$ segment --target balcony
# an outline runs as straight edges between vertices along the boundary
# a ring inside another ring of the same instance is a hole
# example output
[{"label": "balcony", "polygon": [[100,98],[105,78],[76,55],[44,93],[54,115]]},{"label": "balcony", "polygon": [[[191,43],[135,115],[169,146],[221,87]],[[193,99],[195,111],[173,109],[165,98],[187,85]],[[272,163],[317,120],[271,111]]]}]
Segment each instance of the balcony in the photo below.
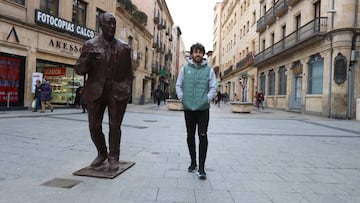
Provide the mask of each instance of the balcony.
[{"label": "balcony", "polygon": [[265,17],[265,24],[268,25],[269,25],[275,22],[276,19],[274,15],[274,8],[272,7],[266,12]]},{"label": "balcony", "polygon": [[261,16],[257,22],[257,27],[256,32],[263,32],[266,28],[265,20],[265,16]]},{"label": "balcony", "polygon": [[158,48],[157,46],[156,51],[157,53],[162,52],[162,48],[163,44],[161,42],[159,43],[158,44]]},{"label": "balcony", "polygon": [[225,77],[230,74],[233,70],[233,65],[230,65],[232,66],[228,66],[230,67],[224,71],[224,73],[223,77]]},{"label": "balcony", "polygon": [[159,46],[159,42],[155,42],[152,44],[152,48],[157,49]]},{"label": "balcony", "polygon": [[287,5],[287,1],[285,0],[279,0],[275,3],[274,8],[274,15],[275,17],[279,17],[286,13],[288,7]]},{"label": "balcony", "polygon": [[253,63],[254,61],[254,57],[252,52],[248,53],[246,57],[238,62],[236,65],[236,69],[240,69],[240,70],[247,67],[249,65]]},{"label": "balcony", "polygon": [[152,73],[158,73],[159,69],[159,63],[157,62],[153,62],[151,68],[152,66]]},{"label": "balcony", "polygon": [[311,21],[294,32],[290,34],[283,39],[256,55],[254,60],[254,64],[257,65],[267,60],[292,48],[299,47],[299,48],[305,45],[318,41],[318,37],[324,38],[322,37],[327,31],[327,17],[318,17]]}]

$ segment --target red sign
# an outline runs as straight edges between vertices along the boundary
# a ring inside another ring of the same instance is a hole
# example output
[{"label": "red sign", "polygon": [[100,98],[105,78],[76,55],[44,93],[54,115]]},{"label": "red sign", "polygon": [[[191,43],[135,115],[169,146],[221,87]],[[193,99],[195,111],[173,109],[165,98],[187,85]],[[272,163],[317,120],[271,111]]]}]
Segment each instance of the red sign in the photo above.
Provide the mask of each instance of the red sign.
[{"label": "red sign", "polygon": [[46,67],[43,71],[45,77],[48,76],[65,76],[66,74],[66,68],[64,67]]},{"label": "red sign", "polygon": [[19,96],[20,74],[20,66],[21,60],[16,58],[4,57],[0,56],[0,102],[7,102],[9,98],[10,103],[11,102],[19,102]]}]

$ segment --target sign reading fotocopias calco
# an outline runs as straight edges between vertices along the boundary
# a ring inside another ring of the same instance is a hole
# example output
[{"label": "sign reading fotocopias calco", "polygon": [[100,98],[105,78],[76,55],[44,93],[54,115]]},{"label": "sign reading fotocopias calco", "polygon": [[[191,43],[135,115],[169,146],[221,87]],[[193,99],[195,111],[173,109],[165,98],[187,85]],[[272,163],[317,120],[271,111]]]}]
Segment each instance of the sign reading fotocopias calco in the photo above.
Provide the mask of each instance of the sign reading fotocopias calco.
[{"label": "sign reading fotocopias calco", "polygon": [[47,27],[53,28],[57,30],[64,31],[84,38],[89,39],[96,37],[95,36],[95,31],[93,30],[63,19],[57,17],[36,9],[35,12],[35,23],[41,25],[43,25]]}]

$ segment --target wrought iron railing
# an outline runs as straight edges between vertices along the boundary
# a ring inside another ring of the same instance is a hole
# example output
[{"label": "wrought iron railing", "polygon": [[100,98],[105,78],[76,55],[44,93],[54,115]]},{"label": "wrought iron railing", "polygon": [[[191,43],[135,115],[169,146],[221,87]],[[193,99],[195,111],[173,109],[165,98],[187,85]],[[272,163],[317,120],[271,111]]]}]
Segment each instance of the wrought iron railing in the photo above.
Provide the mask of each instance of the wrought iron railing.
[{"label": "wrought iron railing", "polygon": [[318,17],[316,18],[292,33],[287,36],[283,39],[266,49],[255,56],[254,63],[257,64],[267,59],[284,51],[294,47],[299,44],[307,40],[316,36],[321,35],[327,32],[327,17]]}]

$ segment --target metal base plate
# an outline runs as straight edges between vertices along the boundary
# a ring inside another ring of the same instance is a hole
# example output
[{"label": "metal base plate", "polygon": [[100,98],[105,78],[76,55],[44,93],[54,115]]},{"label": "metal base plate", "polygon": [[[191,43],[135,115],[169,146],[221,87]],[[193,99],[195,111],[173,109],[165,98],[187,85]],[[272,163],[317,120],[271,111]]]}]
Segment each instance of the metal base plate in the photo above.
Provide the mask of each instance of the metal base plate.
[{"label": "metal base plate", "polygon": [[109,167],[108,162],[104,162],[104,164],[98,167],[94,167],[88,166],[83,168],[79,170],[74,172],[73,175],[84,176],[94,177],[99,178],[105,178],[112,179],[116,177],[128,169],[135,165],[135,162],[127,161],[119,161],[119,168],[116,170],[110,170]]}]

